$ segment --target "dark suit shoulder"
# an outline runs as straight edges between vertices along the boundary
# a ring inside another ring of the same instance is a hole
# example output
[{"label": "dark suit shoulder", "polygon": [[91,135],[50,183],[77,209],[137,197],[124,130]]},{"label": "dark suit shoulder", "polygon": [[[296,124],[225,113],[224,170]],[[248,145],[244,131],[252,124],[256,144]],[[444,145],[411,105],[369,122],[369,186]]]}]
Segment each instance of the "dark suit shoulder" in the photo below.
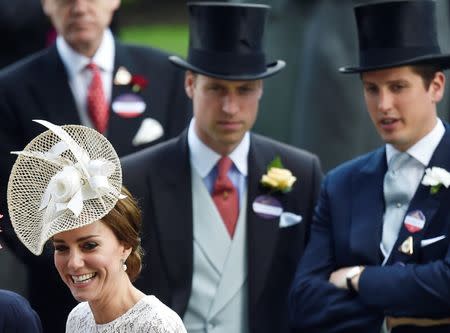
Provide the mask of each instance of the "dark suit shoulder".
[{"label": "dark suit shoulder", "polygon": [[37,314],[31,307],[28,301],[17,293],[6,290],[0,289],[0,327],[4,328],[6,332],[42,332],[41,322]]},{"label": "dark suit shoulder", "polygon": [[167,59],[170,55],[169,53],[163,50],[149,46],[146,46],[134,44],[124,43],[117,41],[116,40],[116,45],[123,47],[136,54],[149,56],[160,57]]},{"label": "dark suit shoulder", "polygon": [[125,156],[121,159],[123,169],[138,167],[143,164],[160,162],[167,159],[167,157],[172,156],[175,152],[180,143],[181,137],[176,137],[169,140],[147,148],[141,150],[129,155]]},{"label": "dark suit shoulder", "polygon": [[[5,84],[10,85],[17,82],[19,83],[25,78],[32,76],[34,72],[39,71],[43,65],[47,63],[46,59],[51,56],[51,52],[56,52],[53,47],[34,53],[0,70],[0,84]],[[46,78],[41,77],[42,81]]]},{"label": "dark suit shoulder", "polygon": [[121,159],[123,178],[123,185],[126,187],[138,198],[144,197],[148,190],[148,182],[150,178],[158,177],[179,172],[183,169],[189,168],[189,164],[188,151],[185,132],[182,135],[158,144],[141,150],[126,156]]},{"label": "dark suit shoulder", "polygon": [[177,71],[177,67],[171,64],[168,58],[169,58],[170,54],[162,50],[148,46],[143,46],[123,43],[116,41],[116,52],[126,52],[129,57],[136,62],[141,65],[145,64],[149,66],[154,67],[162,66],[166,70]]},{"label": "dark suit shoulder", "polygon": [[179,136],[147,148],[141,150],[126,156],[121,159],[122,168],[124,177],[124,184],[127,186],[137,183],[142,179],[150,175],[159,175],[166,172],[168,169],[173,170],[179,169],[188,162],[188,153],[186,131]]},{"label": "dark suit shoulder", "polygon": [[[264,147],[264,154],[272,156],[273,159],[277,156],[283,157],[294,160],[311,161],[319,161],[318,156],[308,151],[270,138],[260,135],[252,133],[251,140],[257,146]],[[286,161],[282,161],[283,163]]]},{"label": "dark suit shoulder", "polygon": [[333,169],[328,172],[327,177],[334,178],[344,178],[351,177],[356,171],[361,170],[365,168],[371,168],[375,167],[375,163],[379,162],[379,158],[384,155],[385,150],[384,146],[377,149],[362,155],[356,157],[339,165]]}]

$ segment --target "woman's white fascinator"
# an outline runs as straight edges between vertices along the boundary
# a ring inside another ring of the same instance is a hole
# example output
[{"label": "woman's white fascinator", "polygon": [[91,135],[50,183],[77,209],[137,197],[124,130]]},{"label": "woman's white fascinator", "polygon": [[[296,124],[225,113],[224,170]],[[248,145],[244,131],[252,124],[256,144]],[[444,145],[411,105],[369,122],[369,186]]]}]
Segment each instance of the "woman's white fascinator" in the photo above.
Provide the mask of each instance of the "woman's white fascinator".
[{"label": "woman's white fascinator", "polygon": [[122,173],[119,158],[110,142],[102,135],[93,129],[84,126],[74,125],[58,126],[43,120],[33,120],[49,129],[30,141],[23,151],[14,152],[18,157],[12,169],[8,184],[7,195],[9,213],[11,222],[18,237],[25,246],[35,255],[41,254],[45,243],[55,234],[84,226],[101,219],[114,207],[118,199],[125,198],[121,195]]}]

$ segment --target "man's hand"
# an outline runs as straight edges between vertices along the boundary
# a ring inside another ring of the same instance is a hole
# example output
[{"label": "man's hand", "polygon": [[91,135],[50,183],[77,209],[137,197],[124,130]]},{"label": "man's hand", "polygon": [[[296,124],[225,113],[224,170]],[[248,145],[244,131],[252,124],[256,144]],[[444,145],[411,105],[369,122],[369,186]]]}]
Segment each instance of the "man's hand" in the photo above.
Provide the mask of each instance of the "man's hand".
[{"label": "man's hand", "polygon": [[[347,267],[341,268],[331,273],[329,280],[329,282],[336,286],[338,288],[347,290],[348,289],[347,284],[346,277],[349,271],[355,267],[353,266],[351,267]],[[363,266],[361,272],[352,278],[352,284],[355,290],[358,291],[359,289],[359,278],[361,274],[364,269],[364,267]]]},{"label": "man's hand", "polygon": [[347,289],[346,278],[346,276],[347,272],[353,267],[345,267],[337,270],[331,273],[329,280],[329,282],[336,286],[338,288],[343,289]]}]

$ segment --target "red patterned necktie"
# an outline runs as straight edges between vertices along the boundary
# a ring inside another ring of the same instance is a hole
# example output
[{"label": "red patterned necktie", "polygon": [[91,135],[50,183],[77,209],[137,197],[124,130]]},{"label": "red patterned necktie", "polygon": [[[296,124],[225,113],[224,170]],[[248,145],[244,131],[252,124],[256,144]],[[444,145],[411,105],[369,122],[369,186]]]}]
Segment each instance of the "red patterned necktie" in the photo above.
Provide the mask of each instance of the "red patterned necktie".
[{"label": "red patterned necktie", "polygon": [[94,126],[99,132],[103,134],[106,130],[108,125],[109,115],[109,109],[103,88],[101,74],[98,66],[93,63],[91,63],[86,66],[92,73],[92,79],[90,84],[88,88],[87,99],[87,107],[88,113],[92,122]]},{"label": "red patterned necktie", "polygon": [[238,217],[239,207],[237,190],[229,178],[227,174],[232,164],[231,158],[225,156],[220,159],[218,163],[218,174],[215,183],[214,182],[212,197],[221,216],[231,238],[233,238],[234,233]]}]

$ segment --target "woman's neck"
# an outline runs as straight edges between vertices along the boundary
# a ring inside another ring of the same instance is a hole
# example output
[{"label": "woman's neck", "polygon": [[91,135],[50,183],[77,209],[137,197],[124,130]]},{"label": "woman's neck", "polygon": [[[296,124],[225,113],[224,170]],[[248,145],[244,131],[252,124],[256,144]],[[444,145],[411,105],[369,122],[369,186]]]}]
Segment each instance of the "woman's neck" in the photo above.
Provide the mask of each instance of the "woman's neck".
[{"label": "woman's neck", "polygon": [[146,295],[132,285],[132,283],[127,279],[122,288],[116,289],[113,292],[99,300],[89,302],[89,305],[93,314],[96,324],[106,324],[120,317],[135,305],[140,300]]}]

